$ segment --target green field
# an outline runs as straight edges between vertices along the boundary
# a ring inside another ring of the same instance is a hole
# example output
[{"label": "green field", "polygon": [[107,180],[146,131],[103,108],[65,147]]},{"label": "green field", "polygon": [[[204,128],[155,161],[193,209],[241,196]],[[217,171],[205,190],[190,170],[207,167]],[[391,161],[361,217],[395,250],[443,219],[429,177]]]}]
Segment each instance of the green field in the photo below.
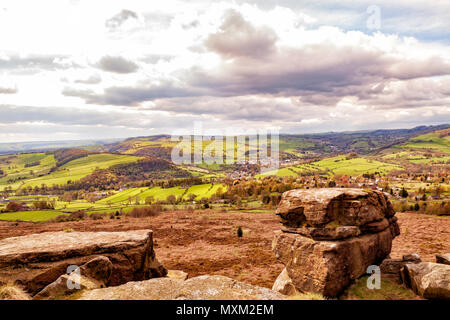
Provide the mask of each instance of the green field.
[{"label": "green field", "polygon": [[154,187],[132,188],[121,191],[113,195],[93,203],[82,200],[77,200],[69,202],[60,201],[54,196],[30,196],[10,197],[10,200],[21,202],[31,206],[34,201],[40,200],[55,201],[55,210],[28,211],[0,213],[0,220],[13,221],[17,220],[39,222],[52,219],[62,214],[69,214],[76,211],[85,210],[87,214],[98,213],[109,213],[117,211],[129,212],[136,205],[144,205],[147,197],[152,196],[155,201],[161,201],[166,200],[169,195],[173,195],[177,197],[182,196],[185,202],[189,194],[196,195],[195,200],[200,200],[204,197],[208,198],[214,194],[221,188],[226,192],[226,185],[219,183],[207,184],[195,185],[188,188],[175,187],[169,188]]},{"label": "green field", "polygon": [[0,220],[7,221],[14,221],[18,220],[36,222],[40,222],[45,221],[56,218],[57,216],[67,214],[60,211],[54,210],[44,210],[40,211],[28,211],[14,212],[0,213]]},{"label": "green field", "polygon": [[[44,153],[33,153],[29,154],[22,154],[11,156],[0,156],[0,169],[6,173],[6,176],[0,178],[0,191],[7,185],[9,185],[14,189],[23,183],[27,179],[31,179],[42,174],[47,174],[50,169],[55,166],[56,162],[53,155],[48,155]],[[25,165],[34,163],[39,161],[38,165],[27,167]],[[17,182],[8,182],[8,181],[19,179]]]},{"label": "green field", "polygon": [[360,158],[346,159],[345,156],[339,156],[337,157],[329,158],[313,163],[313,165],[323,169],[328,169],[334,174],[357,175],[368,173],[373,173],[378,172],[382,174],[388,173],[389,171],[396,170],[400,170],[404,169],[400,166],[392,164],[364,158]]},{"label": "green field", "polygon": [[166,188],[156,187],[149,188],[145,187],[141,188],[132,188],[121,191],[109,197],[103,199],[96,202],[96,204],[116,204],[120,203],[125,204],[130,202],[133,203],[137,203],[137,201],[141,204],[145,203],[145,199],[148,197],[153,197],[155,201],[162,201],[166,200],[168,196],[173,195],[176,197],[182,196],[185,200],[190,193],[196,195],[196,200],[199,200],[204,197],[208,198],[212,195],[216,193],[220,187],[224,192],[226,189],[226,185],[219,183],[214,184],[204,184],[191,186],[188,189],[179,187]]},{"label": "green field", "polygon": [[448,131],[448,129],[446,130],[438,131],[423,135],[410,139],[408,143],[402,146],[403,148],[418,149],[430,149],[436,151],[447,153],[450,153],[450,135],[440,137]]},{"label": "green field", "polygon": [[327,175],[333,174],[356,175],[360,175],[366,173],[373,173],[378,172],[382,174],[385,174],[393,170],[399,170],[404,169],[400,166],[365,158],[355,158],[347,160],[345,156],[338,156],[336,157],[328,158],[308,164],[304,164],[282,168],[264,173],[256,176],[258,178],[272,175],[284,177],[285,176],[289,176],[296,177],[303,173],[326,172]]},{"label": "green field", "polygon": [[[94,154],[71,161],[62,166],[55,171],[40,177],[37,175],[38,171],[32,175],[25,173],[35,167],[23,168],[23,164],[18,164],[19,175],[20,174],[26,176],[26,179],[20,180],[21,181],[9,185],[14,189],[31,186],[31,187],[45,185],[50,186],[54,184],[65,184],[69,181],[76,181],[90,174],[97,169],[104,169],[114,165],[132,162],[135,162],[141,158],[139,157],[125,155],[107,154]],[[28,155],[20,155],[19,159],[20,163],[27,161],[32,162],[30,159],[42,158],[39,171],[48,170],[55,165],[53,155],[41,156],[46,154],[30,154]],[[9,175],[0,180],[0,189],[2,189],[9,184],[7,180],[12,177]],[[26,160],[22,159],[26,156]]]}]

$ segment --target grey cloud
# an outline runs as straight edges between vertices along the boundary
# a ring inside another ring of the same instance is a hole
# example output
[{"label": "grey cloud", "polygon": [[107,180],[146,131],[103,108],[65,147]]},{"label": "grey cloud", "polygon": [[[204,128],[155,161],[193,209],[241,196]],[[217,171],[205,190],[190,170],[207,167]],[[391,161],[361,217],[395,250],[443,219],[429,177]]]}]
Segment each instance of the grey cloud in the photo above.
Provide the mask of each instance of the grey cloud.
[{"label": "grey cloud", "polygon": [[110,111],[106,112],[101,110],[74,108],[52,107],[40,107],[20,106],[0,105],[0,123],[6,124],[10,124],[14,123],[43,121],[47,123],[66,125],[81,125],[94,126],[98,125],[113,126],[142,127],[148,127],[150,122],[140,112],[133,113],[124,113],[119,111]]},{"label": "grey cloud", "polygon": [[164,13],[158,12],[143,12],[142,15],[146,24],[147,27],[168,27],[174,17],[172,15]]},{"label": "grey cloud", "polygon": [[52,71],[60,69],[67,69],[73,67],[77,67],[77,65],[71,62],[67,62],[68,56],[60,55],[30,55],[23,57],[16,55],[12,55],[5,59],[0,59],[0,70],[4,70],[9,72],[26,73],[33,73],[38,72],[42,70],[47,70]]},{"label": "grey cloud", "polygon": [[[214,69],[205,69],[199,66],[178,72],[178,80],[184,86],[168,82],[157,85],[138,84],[128,87],[107,87],[101,95],[90,92],[79,92],[74,95],[85,99],[87,103],[133,106],[145,101],[193,97],[236,97],[254,95],[265,95],[289,97],[296,97],[306,105],[333,106],[345,96],[354,96],[363,101],[373,103],[387,94],[384,90],[386,84],[393,81],[408,81],[436,75],[450,74],[450,65],[441,59],[436,58],[432,64],[428,61],[403,61],[380,52],[370,51],[357,47],[337,47],[330,44],[304,46],[299,49],[283,48],[268,57],[237,58]],[[438,91],[445,90],[441,85]],[[225,113],[226,109],[218,107]],[[210,114],[214,113],[211,107]],[[421,103],[426,105],[426,100]],[[408,68],[408,64],[413,66]]]},{"label": "grey cloud", "polygon": [[103,94],[97,94],[90,90],[82,90],[66,88],[62,91],[63,95],[77,97],[84,99],[89,104],[109,105],[128,106],[134,106],[139,104],[140,102],[153,100],[163,98],[172,98],[194,96],[200,95],[199,91],[191,89],[175,87],[171,85],[163,85],[159,86],[127,87],[112,87],[105,89]]},{"label": "grey cloud", "polygon": [[89,98],[90,97],[95,95],[95,92],[89,89],[78,89],[66,87],[66,88],[63,89],[62,94],[65,96],[73,97],[77,97],[82,98],[88,100]]},{"label": "grey cloud", "polygon": [[103,56],[98,62],[95,66],[100,69],[104,71],[115,73],[124,74],[136,72],[139,68],[138,65],[131,61],[127,60],[122,57],[118,56]]},{"label": "grey cloud", "polygon": [[175,58],[176,57],[171,55],[153,54],[149,54],[151,55],[147,55],[141,58],[140,61],[147,63],[154,64],[158,63],[160,61],[169,61]]},{"label": "grey cloud", "polygon": [[220,28],[219,32],[212,34],[206,39],[205,46],[212,51],[214,51],[227,58],[240,57],[247,57],[264,56],[274,51],[276,42],[278,38],[274,31],[267,27],[263,27],[257,28],[245,20],[240,13],[234,10],[229,10],[225,15],[224,21]]},{"label": "grey cloud", "polygon": [[99,84],[102,80],[100,76],[96,74],[95,74],[85,79],[81,79],[75,80],[75,83],[84,84]]},{"label": "grey cloud", "polygon": [[136,13],[130,10],[124,9],[123,10],[111,18],[107,20],[106,19],[105,25],[106,27],[111,29],[115,29],[119,27],[126,21],[130,19],[136,19],[138,18]]},{"label": "grey cloud", "polygon": [[187,24],[183,24],[182,27],[184,29],[188,29],[195,28],[199,25],[199,21],[197,20],[195,20]]},{"label": "grey cloud", "polygon": [[303,119],[317,116],[317,108],[308,106],[299,102],[294,98],[287,98],[279,99],[269,96],[252,96],[230,97],[211,97],[195,97],[185,98],[163,99],[154,101],[154,106],[149,109],[154,110],[167,111],[179,114],[190,114],[198,116],[212,116],[222,120],[239,121],[241,120],[263,122],[280,121],[300,121]]},{"label": "grey cloud", "polygon": [[[287,118],[305,105],[310,108],[333,107],[345,97],[353,97],[357,103],[378,108],[415,108],[419,106],[441,106],[448,103],[449,85],[435,86],[431,83],[426,85],[433,88],[432,94],[420,89],[421,84],[410,84],[413,88],[398,89],[394,92],[387,90],[390,83],[397,82],[409,83],[415,80],[438,76],[450,75],[450,63],[440,57],[424,59],[405,59],[381,50],[368,49],[358,44],[344,46],[328,43],[304,45],[300,47],[276,46],[277,38],[273,31],[251,25],[237,11],[229,11],[226,15],[219,31],[210,35],[204,43],[204,49],[218,53],[226,60],[211,70],[198,65],[187,69],[179,70],[171,75],[177,77],[176,82],[164,81],[158,85],[152,85],[141,83],[124,87],[108,87],[101,94],[83,90],[66,90],[62,94],[80,97],[90,104],[129,106],[139,106],[141,102],[152,101],[157,102],[154,110],[217,116],[223,119],[236,119],[241,118],[263,121],[269,118]],[[259,105],[253,100],[245,99],[249,96],[290,97],[296,102],[291,106],[277,105],[275,113],[265,105]]]}]

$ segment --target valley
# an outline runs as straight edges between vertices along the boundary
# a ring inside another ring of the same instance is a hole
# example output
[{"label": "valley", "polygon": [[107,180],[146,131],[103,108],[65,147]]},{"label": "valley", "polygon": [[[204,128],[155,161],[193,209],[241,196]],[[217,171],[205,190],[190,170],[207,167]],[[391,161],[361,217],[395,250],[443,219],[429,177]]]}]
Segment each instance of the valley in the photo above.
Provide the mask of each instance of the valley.
[{"label": "valley", "polygon": [[[92,146],[51,150],[44,152],[10,154],[0,155],[0,220],[40,222],[57,219],[75,219],[77,214],[102,218],[125,216],[134,209],[156,205],[159,211],[172,210],[196,210],[210,208],[232,211],[236,209],[269,210],[277,205],[281,193],[293,188],[350,187],[377,189],[390,193],[398,211],[416,211],[442,215],[449,214],[450,177],[450,128],[421,127],[409,130],[324,134],[298,136],[280,135],[280,169],[261,173],[259,164],[175,164],[170,161],[170,155],[175,144],[167,135],[133,138],[110,144],[99,145],[93,151]],[[368,142],[371,148],[361,148],[352,141],[356,138]],[[203,142],[202,151],[213,142]],[[192,150],[194,145],[186,146]]]}]

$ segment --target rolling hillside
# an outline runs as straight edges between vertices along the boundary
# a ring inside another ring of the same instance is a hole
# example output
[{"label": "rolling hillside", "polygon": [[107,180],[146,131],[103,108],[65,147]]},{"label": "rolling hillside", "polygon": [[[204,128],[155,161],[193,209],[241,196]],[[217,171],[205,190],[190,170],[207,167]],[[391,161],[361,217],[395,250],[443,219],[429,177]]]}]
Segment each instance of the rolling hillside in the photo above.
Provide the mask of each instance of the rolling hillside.
[{"label": "rolling hillside", "polygon": [[376,173],[385,174],[393,170],[402,170],[403,167],[389,163],[359,157],[350,159],[346,159],[346,156],[337,156],[306,164],[285,167],[278,170],[270,171],[256,176],[259,178],[271,175],[280,176],[289,176],[296,177],[304,175],[312,175],[317,174],[330,176],[336,174],[342,174],[350,176],[359,175],[366,173]]},{"label": "rolling hillside", "polygon": [[391,162],[394,161],[396,162],[407,161],[414,164],[447,164],[450,160],[450,129],[444,129],[413,137],[404,143],[395,145],[386,149],[381,152],[383,159]]},{"label": "rolling hillside", "polygon": [[[65,184],[70,181],[76,181],[90,174],[95,170],[108,168],[114,165],[135,162],[141,157],[111,154],[91,154],[81,158],[70,161],[59,167],[56,167],[56,162],[53,154],[35,153],[37,154],[23,154],[15,156],[4,156],[0,158],[1,164],[0,169],[6,172],[6,175],[0,179],[0,190],[4,189],[7,185],[13,189],[40,186],[43,184],[50,186],[54,184]],[[31,164],[36,163],[36,166],[25,167],[26,163]]]}]

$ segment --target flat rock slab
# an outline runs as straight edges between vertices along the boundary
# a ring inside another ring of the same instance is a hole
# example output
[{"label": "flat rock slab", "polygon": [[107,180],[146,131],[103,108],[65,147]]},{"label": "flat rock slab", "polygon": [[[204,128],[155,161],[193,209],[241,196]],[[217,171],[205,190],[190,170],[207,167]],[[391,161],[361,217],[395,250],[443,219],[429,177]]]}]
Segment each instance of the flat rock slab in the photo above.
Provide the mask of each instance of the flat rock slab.
[{"label": "flat rock slab", "polygon": [[98,254],[103,252],[112,251],[116,251],[122,249],[139,247],[145,243],[151,230],[139,230],[130,232],[51,232],[8,238],[0,240],[0,267],[18,263],[27,263],[37,261],[51,261],[62,257],[67,258],[82,255]]},{"label": "flat rock slab", "polygon": [[138,231],[114,232],[52,232],[8,238],[0,240],[0,282],[15,281],[23,286],[31,295],[35,294],[67,272],[69,266],[79,266],[101,255],[109,259],[113,266],[111,276],[108,285],[119,285],[127,282],[165,276],[168,271],[157,261],[153,247],[152,230],[136,230]]},{"label": "flat rock slab", "polygon": [[183,281],[176,280],[169,278],[160,278],[137,282],[130,282],[120,286],[93,290],[83,293],[79,299],[82,300],[283,300],[288,297],[272,290],[237,281],[227,277],[221,276],[212,276],[206,275],[200,276]]}]

